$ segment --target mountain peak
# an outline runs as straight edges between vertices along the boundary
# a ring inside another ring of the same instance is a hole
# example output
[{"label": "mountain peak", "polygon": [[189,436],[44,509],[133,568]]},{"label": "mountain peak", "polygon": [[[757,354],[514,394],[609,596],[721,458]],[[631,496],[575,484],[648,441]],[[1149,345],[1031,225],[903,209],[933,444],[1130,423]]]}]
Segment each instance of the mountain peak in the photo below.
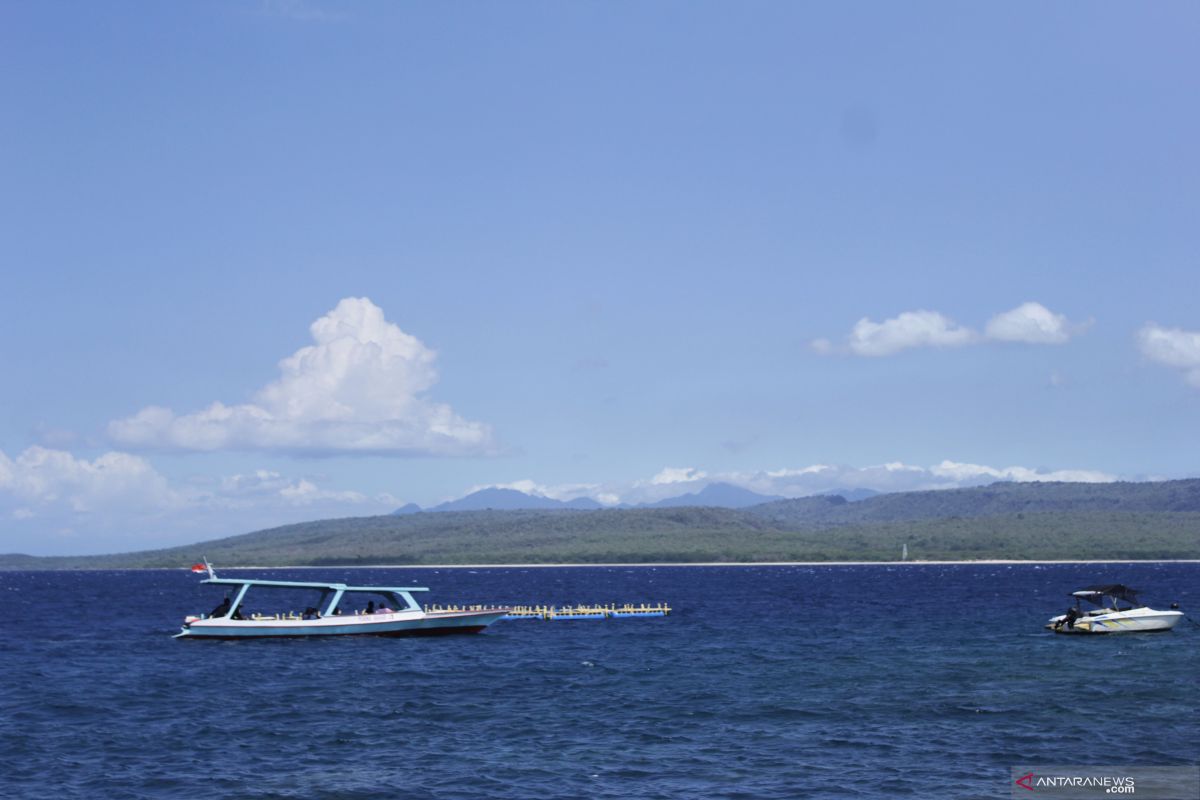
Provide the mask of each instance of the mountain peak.
[{"label": "mountain peak", "polygon": [[712,506],[728,508],[741,508],[784,499],[783,497],[763,495],[729,483],[718,482],[708,484],[699,491],[665,499],[643,506],[649,508],[693,506]]},{"label": "mountain peak", "polygon": [[589,507],[572,505],[559,500],[542,496],[528,494],[514,489],[495,487],[486,487],[460,498],[434,506],[427,511],[433,512],[495,510],[525,510],[529,509],[544,510],[568,508]]}]

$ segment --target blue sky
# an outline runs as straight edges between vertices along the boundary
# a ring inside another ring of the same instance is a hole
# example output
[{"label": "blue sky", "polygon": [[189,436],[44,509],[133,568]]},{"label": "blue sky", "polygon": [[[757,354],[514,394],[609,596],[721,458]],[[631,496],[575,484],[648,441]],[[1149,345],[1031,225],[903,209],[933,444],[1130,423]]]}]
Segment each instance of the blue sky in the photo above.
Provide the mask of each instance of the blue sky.
[{"label": "blue sky", "polygon": [[1195,476],[1200,409],[1200,307],[1198,303],[1200,10],[1192,3],[1055,5],[712,3],[245,3],[7,4],[0,11],[0,271],[0,552],[95,552],[182,543],[311,518],[379,513],[409,500],[426,506],[485,485],[512,485],[557,496],[634,500],[692,491],[715,479],[791,496],[845,486],[903,489],[1044,478],[1129,479]]}]

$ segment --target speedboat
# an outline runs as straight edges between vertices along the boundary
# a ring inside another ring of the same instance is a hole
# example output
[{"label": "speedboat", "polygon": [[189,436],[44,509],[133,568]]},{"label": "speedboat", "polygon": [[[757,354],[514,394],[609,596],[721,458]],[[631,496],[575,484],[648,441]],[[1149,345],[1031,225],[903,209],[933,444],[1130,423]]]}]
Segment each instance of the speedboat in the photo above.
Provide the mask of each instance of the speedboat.
[{"label": "speedboat", "polygon": [[[207,572],[208,578],[201,583],[231,587],[224,601],[208,615],[186,617],[181,630],[174,638],[187,639],[303,638],[319,636],[366,635],[391,637],[477,633],[507,615],[509,608],[426,612],[413,598],[413,593],[429,591],[424,587],[351,586],[341,583],[327,583],[218,578],[210,564],[206,562],[192,570]],[[319,591],[319,599],[302,613],[252,613],[248,611],[247,598],[253,588],[256,601],[260,593],[282,590]],[[342,609],[357,605],[366,601],[366,607],[345,613]]]},{"label": "speedboat", "polygon": [[[1093,586],[1074,592],[1070,595],[1075,601],[1065,614],[1053,617],[1046,624],[1046,628],[1060,634],[1098,634],[1167,631],[1171,630],[1184,615],[1174,603],[1171,610],[1161,611],[1141,605],[1137,597],[1138,591],[1120,584]],[[1084,602],[1096,607],[1088,609],[1083,606]]]}]

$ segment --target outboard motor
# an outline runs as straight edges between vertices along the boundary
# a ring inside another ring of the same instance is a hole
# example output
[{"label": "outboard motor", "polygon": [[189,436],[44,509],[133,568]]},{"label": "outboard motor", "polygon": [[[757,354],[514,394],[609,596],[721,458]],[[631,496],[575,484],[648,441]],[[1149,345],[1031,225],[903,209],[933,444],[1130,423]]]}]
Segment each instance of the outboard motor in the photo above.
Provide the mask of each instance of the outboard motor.
[{"label": "outboard motor", "polygon": [[1073,606],[1066,611],[1066,617],[1064,621],[1068,630],[1073,630],[1075,622],[1080,616],[1080,613],[1077,607]]}]

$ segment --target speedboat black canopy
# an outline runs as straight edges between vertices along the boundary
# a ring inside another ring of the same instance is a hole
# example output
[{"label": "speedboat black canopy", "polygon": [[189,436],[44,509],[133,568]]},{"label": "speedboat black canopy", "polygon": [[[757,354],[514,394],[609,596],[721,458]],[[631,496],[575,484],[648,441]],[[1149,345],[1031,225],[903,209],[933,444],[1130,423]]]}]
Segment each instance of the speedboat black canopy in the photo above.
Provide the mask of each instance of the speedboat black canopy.
[{"label": "speedboat black canopy", "polygon": [[1072,597],[1083,599],[1098,605],[1104,596],[1112,597],[1116,600],[1122,600],[1134,606],[1138,606],[1137,594],[1138,590],[1119,584],[1089,586],[1072,593]]}]

